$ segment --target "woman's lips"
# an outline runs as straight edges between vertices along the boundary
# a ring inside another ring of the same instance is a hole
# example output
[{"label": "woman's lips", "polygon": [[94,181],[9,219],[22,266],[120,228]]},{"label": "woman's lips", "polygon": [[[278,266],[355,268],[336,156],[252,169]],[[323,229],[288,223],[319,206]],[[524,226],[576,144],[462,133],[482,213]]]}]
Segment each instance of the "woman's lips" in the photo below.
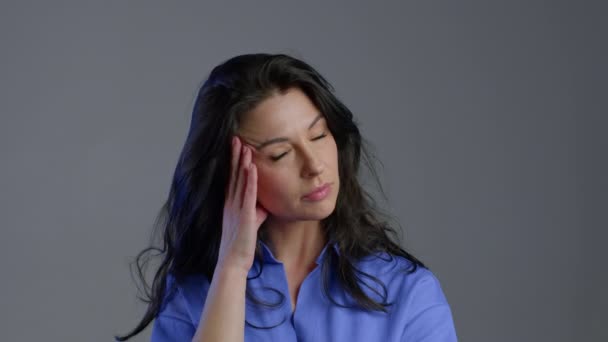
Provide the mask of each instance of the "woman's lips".
[{"label": "woman's lips", "polygon": [[304,196],[303,195],[303,199],[315,201],[321,200],[325,198],[329,193],[331,188],[331,184],[329,183],[325,183],[325,184]]}]

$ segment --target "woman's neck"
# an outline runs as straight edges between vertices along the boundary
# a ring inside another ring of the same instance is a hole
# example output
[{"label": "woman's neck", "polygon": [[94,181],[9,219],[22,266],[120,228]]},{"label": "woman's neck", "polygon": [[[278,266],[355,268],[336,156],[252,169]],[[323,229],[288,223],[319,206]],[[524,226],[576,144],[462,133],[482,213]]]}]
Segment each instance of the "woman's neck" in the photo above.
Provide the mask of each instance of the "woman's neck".
[{"label": "woman's neck", "polygon": [[302,221],[280,222],[273,220],[267,220],[260,229],[264,229],[263,235],[265,241],[269,246],[275,258],[283,263],[286,268],[308,268],[315,264],[317,258],[326,244],[327,240],[320,221]]}]

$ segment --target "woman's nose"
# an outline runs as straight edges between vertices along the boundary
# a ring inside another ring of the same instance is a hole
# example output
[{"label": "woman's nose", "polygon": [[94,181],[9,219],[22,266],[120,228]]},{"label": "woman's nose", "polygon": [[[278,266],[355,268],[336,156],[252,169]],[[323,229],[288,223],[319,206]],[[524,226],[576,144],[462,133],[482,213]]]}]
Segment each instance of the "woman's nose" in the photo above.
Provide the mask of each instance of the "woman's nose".
[{"label": "woman's nose", "polygon": [[309,177],[313,177],[318,175],[322,173],[324,169],[324,165],[322,161],[314,151],[309,150],[304,153],[304,164],[303,171],[305,176]]}]

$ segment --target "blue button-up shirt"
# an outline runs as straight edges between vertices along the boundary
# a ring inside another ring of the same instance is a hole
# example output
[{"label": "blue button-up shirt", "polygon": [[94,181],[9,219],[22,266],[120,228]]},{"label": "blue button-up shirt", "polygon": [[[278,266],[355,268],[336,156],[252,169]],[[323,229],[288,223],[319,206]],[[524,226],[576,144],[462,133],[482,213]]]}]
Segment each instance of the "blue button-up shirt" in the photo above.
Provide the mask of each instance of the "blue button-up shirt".
[{"label": "blue button-up shirt", "polygon": [[[388,292],[386,301],[395,304],[387,307],[388,313],[341,307],[334,304],[324,296],[321,275],[321,265],[329,244],[325,246],[316,260],[317,267],[310,272],[301,284],[297,297],[295,311],[292,311],[286,274],[283,264],[275,258],[268,246],[263,243],[264,269],[259,275],[259,265],[255,262],[248,274],[248,278],[259,277],[248,280],[247,285],[257,298],[270,303],[280,302],[280,295],[265,288],[271,287],[280,291],[285,297],[282,304],[275,308],[264,307],[247,300],[245,310],[245,342],[263,341],[298,342],[371,342],[375,341],[390,342],[450,342],[457,341],[451,310],[438,280],[430,270],[419,266],[414,273],[408,274],[401,270],[410,266],[412,262],[402,257],[381,253],[363,258],[355,264],[358,269],[374,276],[384,283]],[[177,290],[167,295],[154,322],[151,337],[151,342],[191,341],[199,322],[210,283],[203,275],[191,275],[178,284]],[[337,285],[337,277],[330,271],[330,292],[333,300],[343,305],[352,305],[355,301]],[[382,302],[383,289],[380,285],[366,277],[362,277],[365,283],[375,289],[378,294],[363,284],[361,289],[371,298],[378,302]],[[337,243],[331,243],[332,248],[339,252]],[[169,274],[169,285],[176,280]],[[253,326],[273,328],[262,329]]]}]

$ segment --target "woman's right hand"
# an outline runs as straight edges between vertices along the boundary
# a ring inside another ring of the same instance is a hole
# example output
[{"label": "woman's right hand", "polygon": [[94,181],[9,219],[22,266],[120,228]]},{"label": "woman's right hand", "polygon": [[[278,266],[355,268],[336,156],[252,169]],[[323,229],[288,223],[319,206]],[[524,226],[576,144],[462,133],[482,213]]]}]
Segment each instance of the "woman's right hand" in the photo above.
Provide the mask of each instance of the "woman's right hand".
[{"label": "woman's right hand", "polygon": [[252,161],[252,152],[251,147],[243,145],[239,138],[235,136],[232,141],[231,154],[231,163],[229,180],[223,212],[222,231],[217,266],[223,267],[234,268],[247,274],[253,263],[257,239],[257,232],[262,223],[268,217],[268,212],[257,203],[257,167]]}]

